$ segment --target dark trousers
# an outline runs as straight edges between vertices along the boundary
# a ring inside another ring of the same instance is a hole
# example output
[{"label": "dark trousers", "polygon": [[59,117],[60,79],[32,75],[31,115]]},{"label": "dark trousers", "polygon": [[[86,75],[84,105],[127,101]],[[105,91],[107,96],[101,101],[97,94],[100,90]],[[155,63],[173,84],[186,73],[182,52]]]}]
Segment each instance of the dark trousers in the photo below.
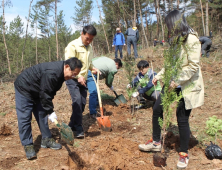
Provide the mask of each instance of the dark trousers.
[{"label": "dark trousers", "polygon": [[83,130],[82,123],[82,114],[84,110],[86,103],[87,92],[87,88],[86,87],[81,85],[76,79],[71,79],[66,81],[66,84],[72,99],[72,114],[70,120],[69,125],[72,129],[73,130],[80,132],[84,131]]},{"label": "dark trousers", "polygon": [[122,51],[123,45],[116,45],[115,48],[115,58],[118,58],[118,49],[119,51],[121,60],[123,58]]},{"label": "dark trousers", "polygon": [[201,50],[202,55],[207,57],[208,59],[210,54],[210,50],[212,43],[211,42],[207,42],[203,44],[202,43]]},{"label": "dark trousers", "polygon": [[40,101],[35,101],[35,102],[27,98],[21,94],[15,89],[15,95],[16,109],[18,121],[19,133],[20,139],[23,146],[27,145],[31,145],[33,144],[32,131],[31,127],[32,113],[33,111],[36,120],[37,122],[42,135],[42,138],[50,138],[52,137],[51,133],[49,129],[48,122],[48,116],[45,111],[42,107]]},{"label": "dark trousers", "polygon": [[[176,112],[178,125],[179,129],[180,139],[180,152],[184,152],[188,153],[188,148],[190,136],[189,118],[191,111],[191,109],[187,110],[185,109],[185,105],[184,98],[183,98],[179,101]],[[153,108],[153,140],[156,141],[160,141],[161,129],[161,127],[159,126],[158,117],[163,118],[163,107],[161,104],[161,96],[164,91],[164,87],[163,89],[155,104]],[[180,88],[179,88],[177,89],[176,90],[176,91],[178,95],[181,90]]]},{"label": "dark trousers", "polygon": [[133,46],[135,59],[136,58],[138,57],[137,50],[137,40],[135,36],[127,36],[127,50],[129,55],[131,55],[131,43]]}]

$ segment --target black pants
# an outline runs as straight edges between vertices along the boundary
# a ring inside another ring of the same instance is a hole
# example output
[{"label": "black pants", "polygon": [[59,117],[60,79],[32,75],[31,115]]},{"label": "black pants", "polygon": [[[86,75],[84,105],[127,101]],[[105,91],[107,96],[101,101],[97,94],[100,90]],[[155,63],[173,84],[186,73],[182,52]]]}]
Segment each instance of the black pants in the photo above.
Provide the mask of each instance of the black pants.
[{"label": "black pants", "polygon": [[[187,110],[185,109],[185,105],[184,98],[183,98],[179,101],[176,112],[178,125],[179,129],[180,139],[180,152],[184,152],[188,153],[188,148],[190,136],[189,118],[191,111],[191,109]],[[160,95],[155,103],[154,107],[153,108],[153,140],[158,142],[159,140],[160,142],[161,128],[159,125],[158,118],[163,118],[163,107],[161,104],[161,95],[163,94],[160,94]],[[179,88],[176,89],[177,94],[180,94],[178,93],[182,90]],[[164,91],[164,88],[163,88],[161,93],[165,92]]]},{"label": "black pants", "polygon": [[82,122],[82,114],[84,110],[86,103],[87,92],[87,88],[86,87],[81,85],[76,79],[69,79],[71,80],[67,80],[66,83],[67,86],[72,99],[72,114],[70,120],[69,125],[72,129],[73,130],[81,132],[83,131]]}]

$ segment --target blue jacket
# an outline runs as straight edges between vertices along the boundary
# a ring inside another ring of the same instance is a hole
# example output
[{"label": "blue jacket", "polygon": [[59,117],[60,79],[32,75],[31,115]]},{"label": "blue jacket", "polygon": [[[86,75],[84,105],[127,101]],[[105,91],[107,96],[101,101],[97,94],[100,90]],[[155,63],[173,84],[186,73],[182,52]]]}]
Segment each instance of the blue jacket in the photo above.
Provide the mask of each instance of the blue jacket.
[{"label": "blue jacket", "polygon": [[113,39],[113,45],[117,46],[118,45],[124,45],[125,43],[125,38],[123,34],[121,33],[116,33]]}]

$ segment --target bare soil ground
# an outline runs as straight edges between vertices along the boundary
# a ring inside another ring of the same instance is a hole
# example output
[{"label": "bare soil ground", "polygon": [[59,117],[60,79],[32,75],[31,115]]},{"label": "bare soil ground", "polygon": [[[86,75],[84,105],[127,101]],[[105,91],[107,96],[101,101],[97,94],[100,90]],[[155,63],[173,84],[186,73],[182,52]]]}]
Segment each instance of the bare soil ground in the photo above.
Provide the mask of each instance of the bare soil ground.
[{"label": "bare soil ground", "polygon": [[[112,132],[107,132],[101,131],[95,121],[89,118],[88,103],[83,114],[83,122],[85,134],[85,139],[75,139],[73,146],[67,145],[60,139],[59,131],[54,124],[49,122],[50,129],[55,139],[63,145],[62,149],[57,151],[49,149],[40,148],[41,136],[36,120],[33,117],[32,124],[32,131],[35,149],[37,153],[37,159],[30,161],[26,159],[25,153],[19,139],[17,117],[15,109],[15,99],[13,82],[6,82],[0,85],[0,165],[0,169],[12,169],[16,170],[23,169],[50,169],[60,170],[64,169],[103,170],[124,170],[128,169],[143,170],[155,170],[163,169],[153,166],[153,153],[142,152],[138,150],[138,144],[146,142],[152,135],[152,108],[137,110],[132,113],[131,109],[132,101],[127,101],[129,103],[116,106],[112,99],[102,99],[106,115],[109,115],[112,125]],[[205,124],[208,117],[215,115],[222,120],[221,110],[222,106],[221,98],[222,92],[221,90],[222,86],[222,56],[215,58],[213,52],[210,59],[202,58],[201,61],[202,71],[204,79],[205,91],[205,104],[199,108],[193,109],[190,118],[190,125],[192,134],[189,146],[189,152],[190,158],[188,170],[221,169],[222,165],[222,160],[208,160],[204,153],[205,146],[202,144],[208,144],[210,140],[204,132]],[[178,159],[179,139],[176,118],[174,114],[171,127],[166,137],[167,165],[164,169],[176,169],[176,164]],[[71,113],[71,99],[65,83],[53,101],[59,122],[64,122],[68,124]],[[162,67],[163,60],[162,55],[162,48],[155,50],[148,51],[144,50],[138,53],[145,59],[153,62],[154,69],[157,71]],[[114,86],[118,94],[122,94],[128,99],[126,91],[127,82],[125,69],[121,69],[115,77]],[[114,94],[101,82],[101,87],[102,92],[114,97]],[[218,145],[222,148],[222,142],[219,136],[217,140]]]}]

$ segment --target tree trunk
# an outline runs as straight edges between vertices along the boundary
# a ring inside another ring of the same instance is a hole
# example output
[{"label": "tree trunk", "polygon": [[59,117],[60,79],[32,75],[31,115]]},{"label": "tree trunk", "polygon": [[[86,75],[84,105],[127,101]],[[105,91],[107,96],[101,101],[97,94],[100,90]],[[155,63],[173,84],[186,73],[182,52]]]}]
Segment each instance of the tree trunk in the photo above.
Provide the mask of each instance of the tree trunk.
[{"label": "tree trunk", "polygon": [[36,19],[36,64],[38,64],[38,59],[37,46],[37,32],[38,28],[37,27],[37,23],[38,21]]},{"label": "tree trunk", "polygon": [[8,66],[9,73],[11,76],[11,70],[9,57],[8,50],[5,37],[5,23],[7,22],[5,22],[4,7],[4,0],[2,0],[3,15],[3,35],[4,43],[6,51]]},{"label": "tree trunk", "polygon": [[31,5],[33,1],[33,0],[30,1],[29,12],[27,21],[26,32],[25,41],[23,47],[22,54],[21,63],[22,71],[23,69],[23,57],[26,44],[27,37],[28,29],[29,20],[31,9]]},{"label": "tree trunk", "polygon": [[134,12],[133,25],[134,23],[136,27],[136,4],[135,0],[133,0],[134,6]]},{"label": "tree trunk", "polygon": [[100,8],[98,2],[98,0],[96,0],[97,4],[99,10],[100,18],[104,32],[104,33],[106,40],[108,48],[108,52],[110,53],[109,43],[107,37],[106,32],[104,27],[103,20],[101,14]]},{"label": "tree trunk", "polygon": [[209,20],[208,9],[209,11],[208,4],[208,0],[206,2],[206,36],[209,36],[209,25],[208,22],[209,24]]},{"label": "tree trunk", "polygon": [[146,36],[149,44],[149,35],[148,37],[149,33],[149,30],[147,16],[148,18],[147,11],[149,9],[146,8],[145,16],[146,28],[146,33],[147,35]]},{"label": "tree trunk", "polygon": [[155,11],[157,19],[157,39],[159,39],[159,16],[157,10],[157,0],[154,2],[155,7]]},{"label": "tree trunk", "polygon": [[205,35],[205,30],[204,17],[202,3],[202,1],[200,0],[201,10],[202,17],[203,31],[203,35]]},{"label": "tree trunk", "polygon": [[57,55],[57,62],[60,58],[59,57],[59,51],[58,44],[58,40],[57,27],[57,0],[55,0],[55,22],[56,36],[56,41]]},{"label": "tree trunk", "polygon": [[179,6],[180,2],[181,1],[177,0],[177,8],[179,11]]},{"label": "tree trunk", "polygon": [[159,2],[160,1],[156,0],[158,9],[158,12],[160,20],[162,31],[162,40],[164,40],[164,31],[162,22],[162,18],[160,13]]},{"label": "tree trunk", "polygon": [[140,13],[141,25],[143,33],[146,43],[146,47],[148,48],[148,41],[146,36],[145,31],[143,24],[142,12],[141,11],[140,5],[140,1],[138,0],[138,5]]},{"label": "tree trunk", "polygon": [[120,14],[120,7],[119,0],[117,0],[118,8],[118,22],[119,28],[121,28],[121,24],[120,19],[121,19]]}]

